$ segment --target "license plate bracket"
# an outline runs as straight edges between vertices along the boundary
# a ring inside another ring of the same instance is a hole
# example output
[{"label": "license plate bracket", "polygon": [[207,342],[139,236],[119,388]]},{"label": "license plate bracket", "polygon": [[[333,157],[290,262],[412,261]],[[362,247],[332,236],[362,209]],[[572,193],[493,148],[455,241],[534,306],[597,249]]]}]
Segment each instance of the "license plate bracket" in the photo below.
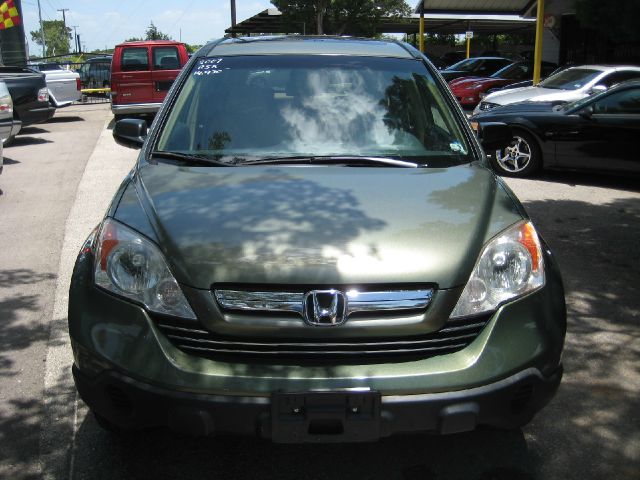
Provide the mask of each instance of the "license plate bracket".
[{"label": "license plate bracket", "polygon": [[272,440],[277,443],[318,443],[374,441],[380,439],[380,424],[381,396],[379,392],[371,391],[328,391],[322,392],[288,393],[280,392],[273,393],[271,399],[271,426]]}]

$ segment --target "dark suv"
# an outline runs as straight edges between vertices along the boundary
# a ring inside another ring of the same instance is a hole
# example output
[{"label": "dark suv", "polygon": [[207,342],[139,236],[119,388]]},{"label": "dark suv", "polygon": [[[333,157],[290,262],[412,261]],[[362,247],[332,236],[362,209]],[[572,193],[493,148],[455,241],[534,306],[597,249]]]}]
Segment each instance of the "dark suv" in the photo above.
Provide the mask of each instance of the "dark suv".
[{"label": "dark suv", "polygon": [[[162,425],[195,434],[231,433],[257,435],[279,442],[368,441],[400,432],[421,431],[448,433],[472,430],[479,424],[510,428],[524,424],[551,399],[559,385],[566,316],[562,284],[556,263],[513,193],[491,170],[470,125],[435,68],[414,48],[398,42],[321,37],[225,39],[203,47],[183,69],[147,135],[145,121],[131,118],[117,122],[113,133],[119,141],[143,145],[137,164],[122,184],[102,222],[88,238],[77,260],[70,289],[69,328],[74,354],[74,374],[78,391],[103,426],[123,429]],[[478,126],[486,149],[510,141],[510,130],[503,123]]]}]

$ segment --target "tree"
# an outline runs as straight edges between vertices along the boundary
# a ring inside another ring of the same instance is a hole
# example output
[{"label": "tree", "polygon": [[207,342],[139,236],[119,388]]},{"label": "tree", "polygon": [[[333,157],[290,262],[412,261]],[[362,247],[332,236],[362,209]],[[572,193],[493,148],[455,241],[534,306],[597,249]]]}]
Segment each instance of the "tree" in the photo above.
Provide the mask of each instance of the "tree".
[{"label": "tree", "polygon": [[[640,31],[638,28],[638,18],[640,18],[640,2],[637,0],[617,0],[616,2],[604,2],[601,0],[575,0],[576,13],[579,21],[582,27],[595,30],[615,42],[640,42]],[[615,3],[615,7],[611,4]]]},{"label": "tree", "polygon": [[146,31],[146,40],[169,40],[171,39],[169,35],[162,32],[154,25],[153,21],[151,21],[150,25]]},{"label": "tree", "polygon": [[[46,48],[46,57],[69,54],[70,48],[71,28],[65,27],[63,20],[46,20],[42,22],[43,26]],[[40,30],[30,32],[32,39],[36,44],[41,45],[43,44],[42,34]]]},{"label": "tree", "polygon": [[302,23],[307,31],[314,31],[318,34],[324,34],[372,36],[376,35],[377,27],[383,17],[400,17],[408,15],[411,11],[405,0],[272,0],[272,2],[283,14],[284,21],[290,25],[292,30],[302,31]]}]

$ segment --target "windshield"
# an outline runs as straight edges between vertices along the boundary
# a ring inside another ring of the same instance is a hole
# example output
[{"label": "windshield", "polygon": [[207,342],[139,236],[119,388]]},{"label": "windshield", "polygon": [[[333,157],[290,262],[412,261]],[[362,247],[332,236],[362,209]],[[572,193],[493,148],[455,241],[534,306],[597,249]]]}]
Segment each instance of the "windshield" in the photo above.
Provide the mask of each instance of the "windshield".
[{"label": "windshield", "polygon": [[543,81],[539,83],[539,87],[547,88],[569,90],[576,90],[581,88],[602,73],[600,70],[575,68],[564,70],[552,75]]},{"label": "windshield", "polygon": [[483,60],[477,59],[465,59],[450,66],[445,70],[460,71],[473,71],[483,63]]},{"label": "windshield", "polygon": [[390,157],[406,159],[421,165],[444,166],[466,163],[472,160],[468,146],[443,96],[425,66],[418,60],[365,57],[324,56],[264,56],[202,58],[193,67],[159,137],[156,150],[211,158],[236,164],[267,157],[334,156]]},{"label": "windshield", "polygon": [[513,80],[523,80],[532,76],[532,66],[528,64],[524,63],[514,63],[499,70],[490,76],[493,78],[506,79]]}]

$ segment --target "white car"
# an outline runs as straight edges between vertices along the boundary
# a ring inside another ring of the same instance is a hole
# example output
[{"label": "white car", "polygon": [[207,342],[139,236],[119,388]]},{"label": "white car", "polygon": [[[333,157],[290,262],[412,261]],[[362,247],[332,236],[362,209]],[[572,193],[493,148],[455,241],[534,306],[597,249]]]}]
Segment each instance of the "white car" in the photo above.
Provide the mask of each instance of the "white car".
[{"label": "white car", "polygon": [[40,64],[30,65],[30,67],[45,74],[50,101],[53,106],[57,108],[65,107],[70,105],[81,98],[81,88],[80,75],[76,72],[62,68],[59,64],[53,63],[42,63]]},{"label": "white car", "polygon": [[582,99],[592,94],[606,90],[610,87],[627,80],[640,78],[640,67],[626,66],[611,66],[586,65],[568,68],[548,77],[537,85],[494,92],[484,97],[474,110],[474,114],[489,110],[496,107],[523,101],[568,102]]}]

